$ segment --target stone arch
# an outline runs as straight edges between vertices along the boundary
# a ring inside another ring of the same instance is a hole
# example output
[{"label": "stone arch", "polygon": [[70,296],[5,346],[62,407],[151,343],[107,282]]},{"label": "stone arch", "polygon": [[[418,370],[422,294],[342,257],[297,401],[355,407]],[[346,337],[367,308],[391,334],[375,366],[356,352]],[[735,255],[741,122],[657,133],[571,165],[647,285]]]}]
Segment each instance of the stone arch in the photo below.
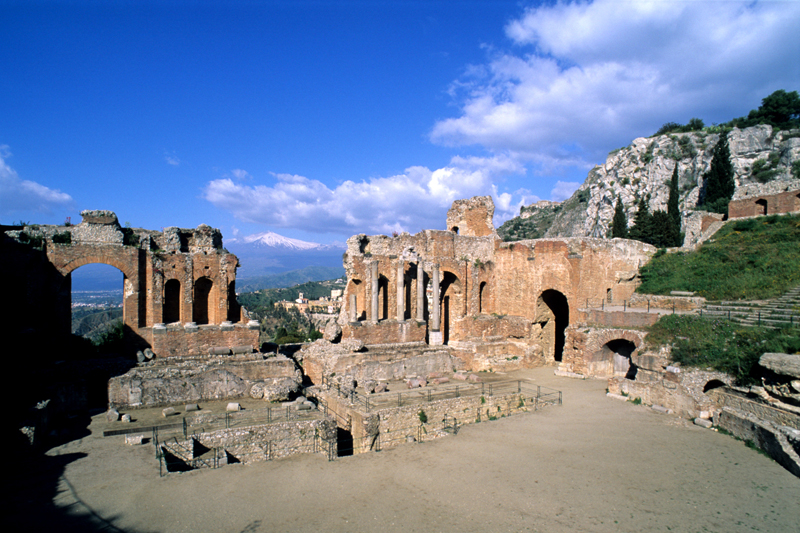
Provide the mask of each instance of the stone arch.
[{"label": "stone arch", "polygon": [[541,327],[544,352],[546,360],[558,362],[562,361],[566,335],[565,331],[569,324],[569,305],[566,296],[560,291],[553,289],[547,289],[540,294],[536,306],[536,321]]},{"label": "stone arch", "polygon": [[452,226],[449,230],[456,234],[460,233],[459,232],[459,230],[458,226]]},{"label": "stone arch", "polygon": [[378,315],[377,320],[385,320],[389,318],[389,280],[384,274],[379,274],[378,279]]},{"label": "stone arch", "polygon": [[162,319],[163,323],[173,323],[181,321],[181,310],[183,299],[181,281],[175,278],[166,280],[164,284],[163,312]]},{"label": "stone arch", "polygon": [[[624,376],[633,379],[638,368],[633,362],[636,358],[643,343],[642,337],[635,332],[628,330],[607,330],[591,336],[586,345],[582,355],[583,373],[593,377],[611,377],[615,375]],[[580,366],[580,363],[572,366]]]},{"label": "stone arch", "polygon": [[768,201],[762,198],[755,201],[756,207],[756,215],[768,215]]},{"label": "stone arch", "polygon": [[488,282],[484,281],[479,284],[479,290],[478,299],[479,297],[478,306],[478,313],[488,313],[488,306],[489,288],[487,283]]},{"label": "stone arch", "polygon": [[71,274],[80,267],[90,264],[102,264],[112,266],[123,273],[123,322],[126,326],[136,329],[146,324],[146,291],[140,287],[140,278],[134,256],[130,261],[123,261],[116,257],[109,257],[97,255],[86,249],[80,258],[69,261],[59,266],[59,256],[49,258],[63,278],[62,284],[57,296],[60,308],[65,310],[67,321],[71,315]]},{"label": "stone arch", "polygon": [[703,393],[706,393],[714,389],[727,386],[726,382],[716,379],[712,379],[705,384],[703,388]]},{"label": "stone arch", "polygon": [[216,311],[216,307],[212,304],[217,300],[215,298],[217,290],[212,280],[205,276],[203,276],[194,281],[193,310],[193,321],[197,324],[208,324],[217,322]]},{"label": "stone arch", "polygon": [[462,318],[463,314],[464,298],[462,282],[455,273],[446,270],[442,272],[442,279],[440,283],[440,304],[441,330],[444,344],[448,344],[450,337],[451,327],[455,320]]}]

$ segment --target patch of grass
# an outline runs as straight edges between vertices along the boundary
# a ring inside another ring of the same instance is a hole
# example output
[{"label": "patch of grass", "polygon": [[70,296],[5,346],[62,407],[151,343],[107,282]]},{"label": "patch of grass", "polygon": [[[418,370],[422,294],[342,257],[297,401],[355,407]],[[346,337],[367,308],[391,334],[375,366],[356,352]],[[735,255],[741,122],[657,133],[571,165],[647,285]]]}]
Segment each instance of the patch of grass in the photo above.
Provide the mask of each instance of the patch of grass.
[{"label": "patch of grass", "polygon": [[662,316],[657,323],[650,327],[646,343],[651,347],[668,344],[672,344],[671,360],[685,367],[710,368],[730,374],[742,385],[759,383],[761,374],[758,360],[765,352],[790,353],[800,353],[800,332],[796,330],[772,330],[764,328],[745,327],[723,319],[676,314]]},{"label": "patch of grass", "polygon": [[636,398],[632,400],[633,405],[641,405],[642,403],[642,401],[640,397],[636,397]]},{"label": "patch of grass", "polygon": [[666,254],[655,257],[639,271],[644,282],[638,287],[637,292],[648,294],[668,294],[672,290],[692,291],[710,300],[765,299],[777,296],[800,283],[800,216],[771,216],[739,221],[726,225],[715,235],[714,242],[708,242],[695,252]]}]

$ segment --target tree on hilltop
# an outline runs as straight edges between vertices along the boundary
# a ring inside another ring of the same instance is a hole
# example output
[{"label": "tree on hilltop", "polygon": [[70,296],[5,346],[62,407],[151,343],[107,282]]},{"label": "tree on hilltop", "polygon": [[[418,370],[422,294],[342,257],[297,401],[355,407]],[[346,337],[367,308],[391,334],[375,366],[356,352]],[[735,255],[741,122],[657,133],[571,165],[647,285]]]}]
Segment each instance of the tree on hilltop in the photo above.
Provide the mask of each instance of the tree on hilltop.
[{"label": "tree on hilltop", "polygon": [[702,206],[710,211],[727,215],[728,205],[735,190],[734,172],[730,157],[730,152],[727,137],[728,131],[723,131],[713,150],[710,169],[704,177]]}]

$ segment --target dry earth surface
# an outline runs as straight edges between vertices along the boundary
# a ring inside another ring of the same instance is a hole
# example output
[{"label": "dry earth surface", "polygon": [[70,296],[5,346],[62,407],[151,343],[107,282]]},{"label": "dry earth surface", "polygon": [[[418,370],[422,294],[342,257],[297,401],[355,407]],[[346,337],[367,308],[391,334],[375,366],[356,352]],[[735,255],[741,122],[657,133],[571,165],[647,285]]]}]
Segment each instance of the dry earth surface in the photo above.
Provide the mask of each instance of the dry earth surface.
[{"label": "dry earth surface", "polygon": [[445,531],[637,532],[650,531],[705,532],[794,532],[800,530],[800,481],[774,462],[728,436],[694,426],[691,422],[605,397],[605,381],[583,381],[554,377],[550,368],[525,371],[528,380],[564,391],[564,405],[462,428],[457,436],[329,461],[323,455],[305,455],[251,465],[238,465],[160,477],[152,445],[126,447],[123,437],[99,437],[102,415],[93,419],[92,434],[49,450],[46,458],[11,481],[5,498],[4,531],[247,532],[361,531],[414,532]]}]

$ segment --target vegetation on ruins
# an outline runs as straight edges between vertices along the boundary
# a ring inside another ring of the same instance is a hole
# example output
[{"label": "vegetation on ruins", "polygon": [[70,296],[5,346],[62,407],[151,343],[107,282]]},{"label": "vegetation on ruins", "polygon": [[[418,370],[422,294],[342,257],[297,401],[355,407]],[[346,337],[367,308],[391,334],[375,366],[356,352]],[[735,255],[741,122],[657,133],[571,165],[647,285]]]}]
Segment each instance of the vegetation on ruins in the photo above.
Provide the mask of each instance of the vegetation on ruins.
[{"label": "vegetation on ruins", "polygon": [[760,383],[761,370],[758,364],[759,358],[765,353],[771,352],[784,353],[800,353],[800,332],[796,329],[777,330],[743,326],[724,319],[687,315],[675,314],[664,316],[651,327],[646,342],[651,347],[668,344],[672,346],[671,358],[674,362],[687,367],[710,368],[727,373],[734,377],[738,384],[745,385]]},{"label": "vegetation on ruins", "polygon": [[669,294],[670,290],[691,291],[710,300],[763,299],[775,297],[800,284],[800,215],[774,215],[760,218],[741,220],[726,224],[715,236],[713,240],[706,243],[695,252],[666,254],[655,257],[639,271],[643,281],[636,292],[648,294]]}]

